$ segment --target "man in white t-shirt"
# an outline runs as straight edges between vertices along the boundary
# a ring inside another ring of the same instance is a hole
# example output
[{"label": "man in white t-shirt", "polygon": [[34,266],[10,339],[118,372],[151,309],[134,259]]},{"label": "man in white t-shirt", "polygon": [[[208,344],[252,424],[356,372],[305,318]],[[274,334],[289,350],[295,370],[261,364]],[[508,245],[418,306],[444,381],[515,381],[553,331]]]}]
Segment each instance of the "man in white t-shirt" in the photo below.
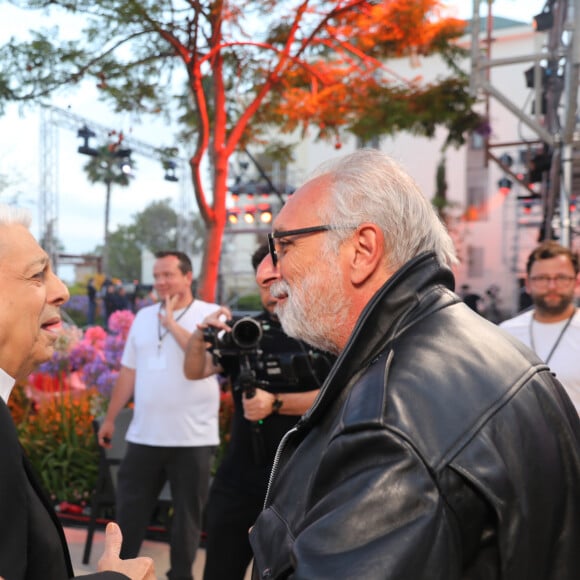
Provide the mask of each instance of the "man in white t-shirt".
[{"label": "man in white t-shirt", "polygon": [[574,301],[574,294],[578,281],[577,277],[579,268],[578,256],[569,249],[553,241],[544,241],[528,257],[526,288],[532,299],[533,307],[521,314],[500,324],[501,327],[532,349],[553,371],[566,390],[577,410],[580,414],[580,319]]},{"label": "man in white t-shirt", "polygon": [[188,380],[183,373],[184,351],[190,335],[207,315],[218,309],[218,305],[194,299],[191,288],[193,277],[191,261],[183,252],[157,252],[153,270],[155,290],[161,301],[138,312],[131,328],[122,358],[122,366],[112,394],[107,413],[98,435],[100,445],[107,446],[113,434],[115,417],[134,398],[134,416],[127,433],[128,448],[118,473],[116,518],[123,532],[122,558],[138,553],[159,494],[165,482],[169,481],[173,505],[173,513],[170,535],[170,580],[192,580],[192,566],[200,539],[203,509],[207,499],[212,456],[218,442],[219,387],[215,375],[199,380]]}]

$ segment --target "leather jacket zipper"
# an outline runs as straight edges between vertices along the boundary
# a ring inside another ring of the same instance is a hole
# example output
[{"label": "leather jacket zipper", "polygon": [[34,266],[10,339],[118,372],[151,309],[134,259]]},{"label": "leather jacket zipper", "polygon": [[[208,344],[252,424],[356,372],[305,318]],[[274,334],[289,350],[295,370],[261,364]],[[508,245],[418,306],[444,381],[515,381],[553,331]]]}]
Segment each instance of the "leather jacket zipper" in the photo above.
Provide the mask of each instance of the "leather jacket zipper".
[{"label": "leather jacket zipper", "polygon": [[277,470],[279,466],[280,460],[285,447],[286,442],[293,433],[297,432],[297,426],[292,428],[284,435],[279,444],[274,458],[268,482],[267,490],[264,502],[263,510],[264,508],[265,510],[269,502],[270,496],[271,487],[277,474]]}]

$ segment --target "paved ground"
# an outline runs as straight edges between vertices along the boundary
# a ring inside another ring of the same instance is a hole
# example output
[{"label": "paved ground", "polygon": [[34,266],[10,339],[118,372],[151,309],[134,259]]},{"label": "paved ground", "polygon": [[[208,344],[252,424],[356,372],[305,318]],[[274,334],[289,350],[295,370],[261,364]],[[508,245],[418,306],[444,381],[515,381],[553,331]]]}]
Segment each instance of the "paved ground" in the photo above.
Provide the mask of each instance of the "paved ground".
[{"label": "paved ground", "polygon": [[[65,532],[69,546],[76,576],[81,576],[96,571],[96,566],[104,547],[104,532],[96,531],[93,542],[90,563],[87,565],[82,564],[82,558],[86,537],[86,529],[81,527],[65,527]],[[140,555],[146,555],[153,558],[158,580],[166,579],[166,573],[169,567],[169,550],[168,543],[146,540],[143,545]],[[205,550],[199,548],[193,570],[194,580],[201,580],[203,576],[203,569],[205,561]],[[246,580],[250,580],[250,569],[246,575]]]}]

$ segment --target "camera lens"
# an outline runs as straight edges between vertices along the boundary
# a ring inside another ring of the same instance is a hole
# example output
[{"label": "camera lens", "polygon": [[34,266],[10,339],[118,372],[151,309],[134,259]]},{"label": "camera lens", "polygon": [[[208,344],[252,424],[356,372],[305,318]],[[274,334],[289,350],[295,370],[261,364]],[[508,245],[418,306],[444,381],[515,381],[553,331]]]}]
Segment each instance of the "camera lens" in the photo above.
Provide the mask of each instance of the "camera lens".
[{"label": "camera lens", "polygon": [[232,328],[232,341],[241,348],[248,349],[256,347],[262,336],[262,329],[260,323],[249,317],[244,317],[235,323]]}]

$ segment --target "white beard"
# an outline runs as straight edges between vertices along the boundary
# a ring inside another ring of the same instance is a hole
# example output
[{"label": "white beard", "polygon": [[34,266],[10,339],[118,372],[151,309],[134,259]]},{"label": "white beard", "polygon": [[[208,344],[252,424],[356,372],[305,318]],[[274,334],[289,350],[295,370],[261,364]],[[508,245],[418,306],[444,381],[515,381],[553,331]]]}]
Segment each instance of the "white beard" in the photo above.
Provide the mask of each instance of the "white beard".
[{"label": "white beard", "polygon": [[270,291],[274,297],[288,296],[283,304],[278,303],[276,307],[276,313],[286,334],[295,338],[300,339],[317,348],[335,354],[341,352],[335,340],[336,334],[336,329],[342,327],[347,317],[351,303],[344,294],[340,285],[341,273],[337,263],[331,260],[328,269],[328,276],[322,277],[319,272],[307,274],[292,287],[284,280],[276,282],[272,285]]}]

